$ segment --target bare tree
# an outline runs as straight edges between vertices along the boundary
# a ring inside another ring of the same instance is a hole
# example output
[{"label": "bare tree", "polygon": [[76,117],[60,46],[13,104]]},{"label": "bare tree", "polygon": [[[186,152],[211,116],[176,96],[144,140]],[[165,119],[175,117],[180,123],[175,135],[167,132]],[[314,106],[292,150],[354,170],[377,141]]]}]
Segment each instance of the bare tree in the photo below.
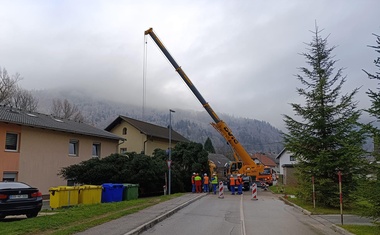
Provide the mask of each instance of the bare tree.
[{"label": "bare tree", "polygon": [[12,106],[16,107],[16,108],[32,112],[37,111],[38,104],[38,100],[32,96],[31,92],[28,91],[20,88],[17,88],[13,95],[11,99],[11,102]]},{"label": "bare tree", "polygon": [[51,114],[54,116],[61,118],[67,119],[71,119],[75,121],[82,122],[84,122],[84,118],[77,106],[72,104],[66,99],[63,101],[60,99],[54,99],[52,102]]},{"label": "bare tree", "polygon": [[0,68],[0,104],[9,105],[11,104],[11,99],[18,87],[16,83],[22,79],[22,77],[17,73],[14,75],[10,76],[5,68],[1,69],[1,66]]}]

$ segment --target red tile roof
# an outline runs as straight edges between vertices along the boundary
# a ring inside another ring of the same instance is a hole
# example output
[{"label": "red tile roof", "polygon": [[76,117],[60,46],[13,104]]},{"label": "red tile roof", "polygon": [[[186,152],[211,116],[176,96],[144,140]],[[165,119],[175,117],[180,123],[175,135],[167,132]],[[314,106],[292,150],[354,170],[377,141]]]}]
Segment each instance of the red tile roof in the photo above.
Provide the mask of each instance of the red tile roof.
[{"label": "red tile roof", "polygon": [[262,153],[256,153],[252,155],[252,159],[258,159],[263,165],[268,166],[275,167],[276,165],[276,163],[269,157]]}]

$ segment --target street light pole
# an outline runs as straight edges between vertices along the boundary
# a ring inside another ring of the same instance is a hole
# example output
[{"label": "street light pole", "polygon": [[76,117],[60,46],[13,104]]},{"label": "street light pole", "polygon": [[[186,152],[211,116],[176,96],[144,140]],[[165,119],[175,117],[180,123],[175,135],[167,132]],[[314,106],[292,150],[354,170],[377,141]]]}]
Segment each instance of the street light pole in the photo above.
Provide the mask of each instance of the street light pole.
[{"label": "street light pole", "polygon": [[172,111],[173,113],[176,111],[169,109],[169,161],[168,165],[169,171],[169,180],[168,191],[168,195],[171,195],[171,138],[172,130],[171,119],[171,115]]}]

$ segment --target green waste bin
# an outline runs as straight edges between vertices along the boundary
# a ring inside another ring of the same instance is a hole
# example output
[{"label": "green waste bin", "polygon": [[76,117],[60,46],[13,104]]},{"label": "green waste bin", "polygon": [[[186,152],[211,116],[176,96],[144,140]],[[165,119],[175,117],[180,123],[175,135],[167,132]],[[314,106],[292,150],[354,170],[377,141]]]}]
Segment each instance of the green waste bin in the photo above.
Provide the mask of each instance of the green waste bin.
[{"label": "green waste bin", "polygon": [[123,200],[133,200],[138,198],[138,192],[139,184],[122,184],[124,185],[123,196]]},{"label": "green waste bin", "polygon": [[59,186],[57,187],[53,187],[49,188],[50,196],[50,207],[53,209],[62,207],[66,206],[70,206],[77,205],[78,201],[79,187],[67,186]]}]

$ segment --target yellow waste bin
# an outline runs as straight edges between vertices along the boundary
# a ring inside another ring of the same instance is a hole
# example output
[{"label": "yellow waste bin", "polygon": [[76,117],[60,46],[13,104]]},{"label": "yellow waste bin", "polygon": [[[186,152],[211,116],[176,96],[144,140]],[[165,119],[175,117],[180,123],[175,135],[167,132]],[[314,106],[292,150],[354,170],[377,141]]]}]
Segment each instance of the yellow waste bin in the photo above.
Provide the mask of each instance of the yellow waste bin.
[{"label": "yellow waste bin", "polygon": [[103,186],[91,185],[82,185],[84,186],[79,186],[79,194],[78,203],[81,204],[94,204],[101,203],[102,187]]},{"label": "yellow waste bin", "polygon": [[49,188],[50,196],[50,207],[53,209],[62,207],[66,206],[70,206],[77,205],[78,201],[79,187],[75,186],[59,186],[57,187],[53,187]]}]

